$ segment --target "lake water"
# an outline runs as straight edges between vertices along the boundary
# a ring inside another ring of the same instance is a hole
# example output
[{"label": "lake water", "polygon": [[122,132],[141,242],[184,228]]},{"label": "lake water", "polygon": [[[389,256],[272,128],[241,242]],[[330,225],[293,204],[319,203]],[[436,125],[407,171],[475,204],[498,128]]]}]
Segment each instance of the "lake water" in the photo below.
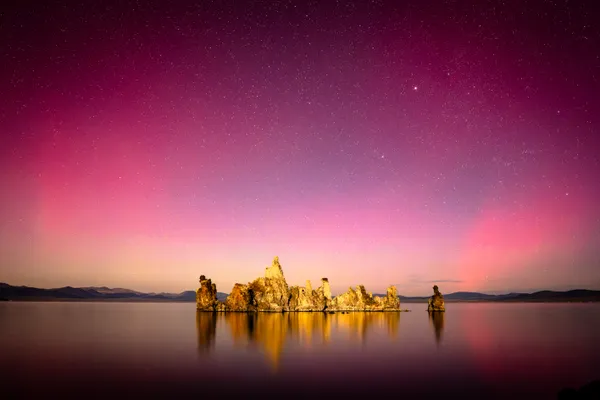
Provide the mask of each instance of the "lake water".
[{"label": "lake water", "polygon": [[245,393],[250,396],[293,398],[307,396],[335,398],[339,395],[382,395],[388,393],[406,398],[453,398],[502,399],[525,398],[554,399],[560,389],[570,386],[576,387],[600,378],[600,304],[530,304],[449,303],[445,314],[428,315],[425,304],[402,304],[413,312],[329,314],[317,313],[256,314],[229,313],[223,314],[197,313],[193,303],[131,303],[9,302],[0,304],[0,398],[31,398],[54,393],[61,398],[120,397],[171,397],[187,395],[223,395]]}]

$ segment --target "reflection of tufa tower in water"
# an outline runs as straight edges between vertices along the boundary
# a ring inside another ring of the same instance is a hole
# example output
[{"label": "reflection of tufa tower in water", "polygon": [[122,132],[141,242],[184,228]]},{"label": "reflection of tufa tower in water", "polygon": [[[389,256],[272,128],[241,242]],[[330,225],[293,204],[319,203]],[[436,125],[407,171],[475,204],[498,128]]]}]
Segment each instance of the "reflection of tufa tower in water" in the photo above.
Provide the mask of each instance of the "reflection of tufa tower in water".
[{"label": "reflection of tufa tower in water", "polygon": [[217,321],[224,321],[228,327],[235,347],[239,347],[259,350],[266,358],[273,371],[277,370],[286,347],[290,346],[299,345],[304,348],[316,348],[329,345],[332,331],[344,332],[349,335],[349,339],[358,339],[364,344],[367,339],[367,332],[374,328],[386,330],[391,339],[397,336],[400,317],[400,313],[366,313],[362,312],[339,314],[309,313],[210,313],[199,311],[196,316],[196,323],[199,354],[204,356],[215,350],[215,344],[217,324],[221,330],[225,326]]},{"label": "reflection of tufa tower in water", "polygon": [[216,335],[217,315],[212,313],[208,313],[196,312],[196,326],[198,342],[198,349],[199,353],[204,354],[211,352],[214,348]]},{"label": "reflection of tufa tower in water", "polygon": [[443,335],[445,312],[429,312],[429,316],[430,322],[434,330],[435,337],[438,344],[440,343]]}]

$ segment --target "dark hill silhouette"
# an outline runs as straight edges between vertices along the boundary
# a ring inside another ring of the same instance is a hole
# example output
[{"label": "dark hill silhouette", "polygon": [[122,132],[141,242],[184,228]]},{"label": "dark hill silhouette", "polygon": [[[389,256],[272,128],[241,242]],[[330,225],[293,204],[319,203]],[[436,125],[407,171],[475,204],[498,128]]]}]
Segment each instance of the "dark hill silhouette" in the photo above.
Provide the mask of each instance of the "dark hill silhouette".
[{"label": "dark hill silhouette", "polygon": [[[128,301],[167,301],[192,302],[196,300],[195,291],[191,290],[178,293],[145,293],[129,289],[101,287],[88,287],[76,288],[69,286],[59,288],[45,289],[23,286],[12,286],[5,283],[0,283],[0,299],[25,301],[29,300],[46,301],[58,300],[103,301],[117,300]],[[470,301],[503,302],[600,302],[600,291],[594,290],[577,289],[563,292],[546,290],[532,293],[512,293],[500,295],[495,295],[472,292],[459,292],[444,294],[445,302],[463,302]],[[426,303],[430,296],[416,297],[405,296],[399,295],[400,301],[406,303]],[[218,291],[217,299],[224,301],[229,294]],[[375,294],[379,296],[386,296],[381,294]]]},{"label": "dark hill silhouette", "polygon": [[[195,301],[195,291],[186,291],[179,293],[145,293],[128,289],[118,288],[112,289],[105,287],[93,287],[75,288],[70,286],[59,288],[45,289],[23,286],[12,286],[5,283],[0,283],[0,298],[8,300],[14,300],[49,301],[54,300],[107,301],[114,300],[137,301],[177,301],[190,302]],[[218,297],[224,299],[227,295],[223,293],[218,293]]]},{"label": "dark hill silhouette", "polygon": [[[446,302],[482,301],[489,302],[596,302],[600,301],[600,291],[594,290],[577,289],[563,292],[559,291],[548,291],[548,290],[531,293],[513,293],[498,295],[493,295],[474,292],[459,292],[444,294],[444,298]],[[412,303],[428,302],[429,297],[415,297],[399,296],[401,302]]]}]

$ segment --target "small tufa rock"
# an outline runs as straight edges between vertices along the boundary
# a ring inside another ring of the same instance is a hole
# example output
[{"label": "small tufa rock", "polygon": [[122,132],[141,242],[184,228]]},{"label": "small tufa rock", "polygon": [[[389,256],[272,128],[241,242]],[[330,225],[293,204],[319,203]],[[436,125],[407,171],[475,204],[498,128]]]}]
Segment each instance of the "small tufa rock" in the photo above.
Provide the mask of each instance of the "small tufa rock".
[{"label": "small tufa rock", "polygon": [[290,289],[289,310],[294,311],[310,311],[314,310],[315,306],[313,297],[311,292],[310,294],[307,289],[303,287],[293,286]]},{"label": "small tufa rock", "polygon": [[440,292],[437,285],[434,285],[433,288],[434,293],[431,297],[428,302],[428,311],[433,312],[441,312],[445,311],[445,307],[443,295]]},{"label": "small tufa rock", "polygon": [[276,256],[273,261],[272,266],[266,268],[265,274],[265,278],[258,278],[250,284],[255,305],[259,311],[272,311],[276,312],[289,311],[288,303],[290,298],[290,293],[289,288],[284,276],[278,257]]},{"label": "small tufa rock", "polygon": [[253,298],[252,291],[249,286],[244,284],[236,283],[233,288],[230,294],[227,298],[224,305],[227,310],[232,311],[244,312],[247,311],[254,311],[255,307],[253,304]]},{"label": "small tufa rock", "polygon": [[400,309],[400,300],[398,296],[397,289],[395,286],[390,286],[387,290],[386,297],[383,299],[385,308],[394,309]]},{"label": "small tufa rock", "polygon": [[354,289],[350,288],[347,292],[335,297],[328,308],[328,310],[337,311],[400,311],[400,304],[396,288],[392,285],[387,291],[387,295],[384,297],[373,296],[371,293],[367,292],[363,285],[359,285]]},{"label": "small tufa rock", "polygon": [[322,278],[322,282],[323,294],[325,298],[326,299],[330,301],[332,298],[331,290],[330,287],[329,283],[328,278]]},{"label": "small tufa rock", "polygon": [[348,291],[335,297],[333,300],[331,305],[327,310],[338,311],[364,311],[375,304],[375,300],[366,291],[363,285],[359,285],[354,289],[350,287]]},{"label": "small tufa rock", "polygon": [[280,265],[278,256],[275,256],[275,257],[272,263],[271,267],[267,267],[265,271],[265,278],[274,279],[283,279],[285,280],[282,269],[281,265]]},{"label": "small tufa rock", "polygon": [[324,294],[325,291],[323,285],[316,290],[313,290],[310,281],[307,281],[307,287],[300,287],[294,286],[290,288],[289,311],[324,311],[328,305],[330,300]]},{"label": "small tufa rock", "polygon": [[212,283],[210,279],[206,279],[205,275],[200,275],[200,287],[196,293],[196,297],[197,309],[200,311],[215,311],[218,305],[216,285]]}]

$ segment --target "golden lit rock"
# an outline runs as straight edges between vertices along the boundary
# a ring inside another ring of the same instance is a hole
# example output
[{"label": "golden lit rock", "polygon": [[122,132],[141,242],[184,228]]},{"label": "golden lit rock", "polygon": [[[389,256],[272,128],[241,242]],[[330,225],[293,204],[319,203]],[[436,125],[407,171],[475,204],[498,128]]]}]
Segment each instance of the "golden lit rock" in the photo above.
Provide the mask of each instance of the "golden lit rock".
[{"label": "golden lit rock", "polygon": [[310,281],[306,280],[306,286],[288,286],[278,257],[275,257],[271,265],[265,269],[265,275],[247,284],[236,283],[230,293],[225,302],[217,301],[216,285],[202,275],[196,297],[198,311],[224,311],[241,312],[262,311],[275,312],[298,311],[400,311],[400,303],[395,286],[388,287],[386,297],[373,296],[362,284],[354,289],[350,288],[347,292],[333,298],[328,279],[323,277],[321,286],[313,291]]},{"label": "golden lit rock", "polygon": [[433,312],[441,312],[445,311],[445,307],[443,295],[439,292],[438,287],[439,286],[435,285],[433,287],[434,292],[433,296],[429,299],[428,304],[428,311]]},{"label": "golden lit rock", "polygon": [[200,288],[196,292],[196,297],[197,309],[201,311],[216,311],[217,307],[219,303],[217,300],[217,292],[216,285],[212,283],[211,279],[206,279],[205,275],[201,275],[199,280],[200,284]]},{"label": "golden lit rock", "polygon": [[249,285],[239,284],[241,283],[236,283],[233,288],[230,294],[227,298],[224,305],[228,311],[236,311],[240,312],[255,311],[255,307],[253,303],[253,297]]}]

